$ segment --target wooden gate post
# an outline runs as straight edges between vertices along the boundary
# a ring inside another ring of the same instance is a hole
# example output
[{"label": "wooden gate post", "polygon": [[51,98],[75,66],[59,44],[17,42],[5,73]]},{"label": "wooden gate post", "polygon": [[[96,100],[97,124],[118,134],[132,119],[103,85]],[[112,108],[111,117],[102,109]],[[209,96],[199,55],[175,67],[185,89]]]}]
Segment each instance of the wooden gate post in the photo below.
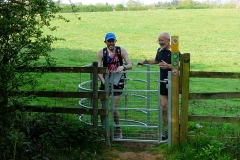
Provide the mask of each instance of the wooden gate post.
[{"label": "wooden gate post", "polygon": [[92,97],[93,105],[93,127],[96,128],[98,127],[98,62],[93,62],[92,68],[93,70],[92,69],[93,77],[92,84],[93,88],[92,93],[93,93]]},{"label": "wooden gate post", "polygon": [[179,49],[178,44],[179,46],[179,41],[178,36],[171,36],[171,56],[172,70],[171,68],[172,76],[172,113],[171,111],[172,117],[171,115],[172,121],[171,119],[172,125],[172,132],[171,139],[172,145],[179,145]]},{"label": "wooden gate post", "polygon": [[183,59],[182,62],[181,66],[182,66],[181,74],[182,78],[182,86],[181,109],[180,114],[181,112],[180,125],[180,143],[187,141],[188,125],[188,110],[189,92],[189,81],[190,63],[190,53],[184,53],[182,59]]}]

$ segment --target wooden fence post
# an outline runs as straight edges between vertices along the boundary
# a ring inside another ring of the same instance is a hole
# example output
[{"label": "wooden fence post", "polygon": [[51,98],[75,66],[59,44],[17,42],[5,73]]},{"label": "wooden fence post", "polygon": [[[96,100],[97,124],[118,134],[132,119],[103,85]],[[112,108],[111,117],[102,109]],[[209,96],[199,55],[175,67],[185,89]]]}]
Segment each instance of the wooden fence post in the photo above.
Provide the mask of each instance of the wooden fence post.
[{"label": "wooden fence post", "polygon": [[180,66],[179,64],[180,68],[179,71],[180,69],[179,82],[179,94],[182,94],[182,82],[183,74],[182,76],[183,70],[183,61],[184,55],[182,54],[180,54]]},{"label": "wooden fence post", "polygon": [[172,117],[171,115],[172,121],[172,136],[171,134],[172,145],[178,145],[179,143],[179,49],[178,44],[179,46],[179,41],[178,36],[171,36],[171,56],[172,70],[171,68],[172,76],[172,113],[171,111]]},{"label": "wooden fence post", "polygon": [[93,78],[92,82],[93,90],[92,89],[93,93],[92,99],[93,103],[93,127],[96,128],[98,127],[98,62],[93,62],[92,69],[93,69],[92,74],[93,72]]},{"label": "wooden fence post", "polygon": [[180,123],[180,143],[187,141],[188,125],[188,110],[189,92],[189,82],[190,64],[190,53],[184,53],[183,55],[182,68],[183,68],[181,73],[182,79],[182,86],[181,109],[180,114],[181,112]]}]

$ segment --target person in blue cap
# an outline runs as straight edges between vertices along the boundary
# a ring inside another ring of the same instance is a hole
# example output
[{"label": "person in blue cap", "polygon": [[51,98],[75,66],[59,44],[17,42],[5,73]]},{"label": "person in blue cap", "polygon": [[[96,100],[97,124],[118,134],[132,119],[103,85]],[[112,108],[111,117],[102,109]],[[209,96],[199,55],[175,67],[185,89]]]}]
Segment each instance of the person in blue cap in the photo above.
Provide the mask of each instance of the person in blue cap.
[{"label": "person in blue cap", "polygon": [[[98,52],[98,67],[106,67],[108,68],[109,78],[111,77],[113,71],[120,73],[120,72],[132,69],[132,64],[128,56],[128,54],[125,48],[117,46],[115,46],[117,41],[115,34],[111,32],[110,32],[105,35],[105,38],[104,43],[106,44],[106,48],[100,49]],[[114,121],[116,125],[116,130],[114,136],[114,138],[123,138],[122,134],[122,130],[120,126],[119,125],[120,123],[119,118],[120,116],[118,111],[114,109]],[[114,108],[117,108],[122,94],[122,92],[114,92]],[[122,90],[124,87],[124,80],[125,74],[121,74],[123,76],[118,83],[114,85],[114,89],[118,89]],[[99,78],[101,82],[100,90],[104,90],[105,82],[105,75],[99,74]],[[123,63],[123,59],[124,61],[126,63]]]}]

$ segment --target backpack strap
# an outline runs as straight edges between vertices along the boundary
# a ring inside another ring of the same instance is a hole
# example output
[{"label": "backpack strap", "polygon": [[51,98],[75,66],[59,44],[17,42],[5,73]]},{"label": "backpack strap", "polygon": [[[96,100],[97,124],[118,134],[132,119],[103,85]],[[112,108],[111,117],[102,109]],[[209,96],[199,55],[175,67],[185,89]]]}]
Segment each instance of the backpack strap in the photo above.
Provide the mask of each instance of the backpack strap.
[{"label": "backpack strap", "polygon": [[107,67],[107,48],[103,48],[103,67]]},{"label": "backpack strap", "polygon": [[123,62],[121,54],[121,48],[118,46],[116,46],[116,49],[117,51],[120,64],[121,67],[123,64]]},{"label": "backpack strap", "polygon": [[[116,46],[117,51],[120,64],[120,66],[123,66],[123,62],[121,54],[121,48],[118,46]],[[122,79],[122,78],[126,78],[126,73],[124,73],[122,77],[120,81],[121,82],[124,84],[124,79]]]}]

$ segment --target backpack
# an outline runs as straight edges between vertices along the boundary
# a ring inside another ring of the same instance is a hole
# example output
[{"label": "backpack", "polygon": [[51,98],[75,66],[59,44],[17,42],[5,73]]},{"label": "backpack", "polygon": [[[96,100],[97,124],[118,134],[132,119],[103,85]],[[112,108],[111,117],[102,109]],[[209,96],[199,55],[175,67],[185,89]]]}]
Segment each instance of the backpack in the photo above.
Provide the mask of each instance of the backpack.
[{"label": "backpack", "polygon": [[[108,63],[107,62],[107,48],[105,48],[107,47],[103,48],[103,67],[107,67]],[[115,46],[117,51],[118,56],[120,64],[121,67],[123,64],[123,62],[121,54],[121,50],[119,46]],[[123,79],[122,78],[126,78],[126,74],[124,73],[123,75],[120,81],[121,82],[122,82],[125,80]]]},{"label": "backpack", "polygon": [[[107,54],[107,48],[103,48],[103,67],[107,67],[107,57],[106,52]],[[119,46],[116,46],[116,49],[117,51],[120,64],[121,67],[123,64],[121,53],[121,50]]]}]

